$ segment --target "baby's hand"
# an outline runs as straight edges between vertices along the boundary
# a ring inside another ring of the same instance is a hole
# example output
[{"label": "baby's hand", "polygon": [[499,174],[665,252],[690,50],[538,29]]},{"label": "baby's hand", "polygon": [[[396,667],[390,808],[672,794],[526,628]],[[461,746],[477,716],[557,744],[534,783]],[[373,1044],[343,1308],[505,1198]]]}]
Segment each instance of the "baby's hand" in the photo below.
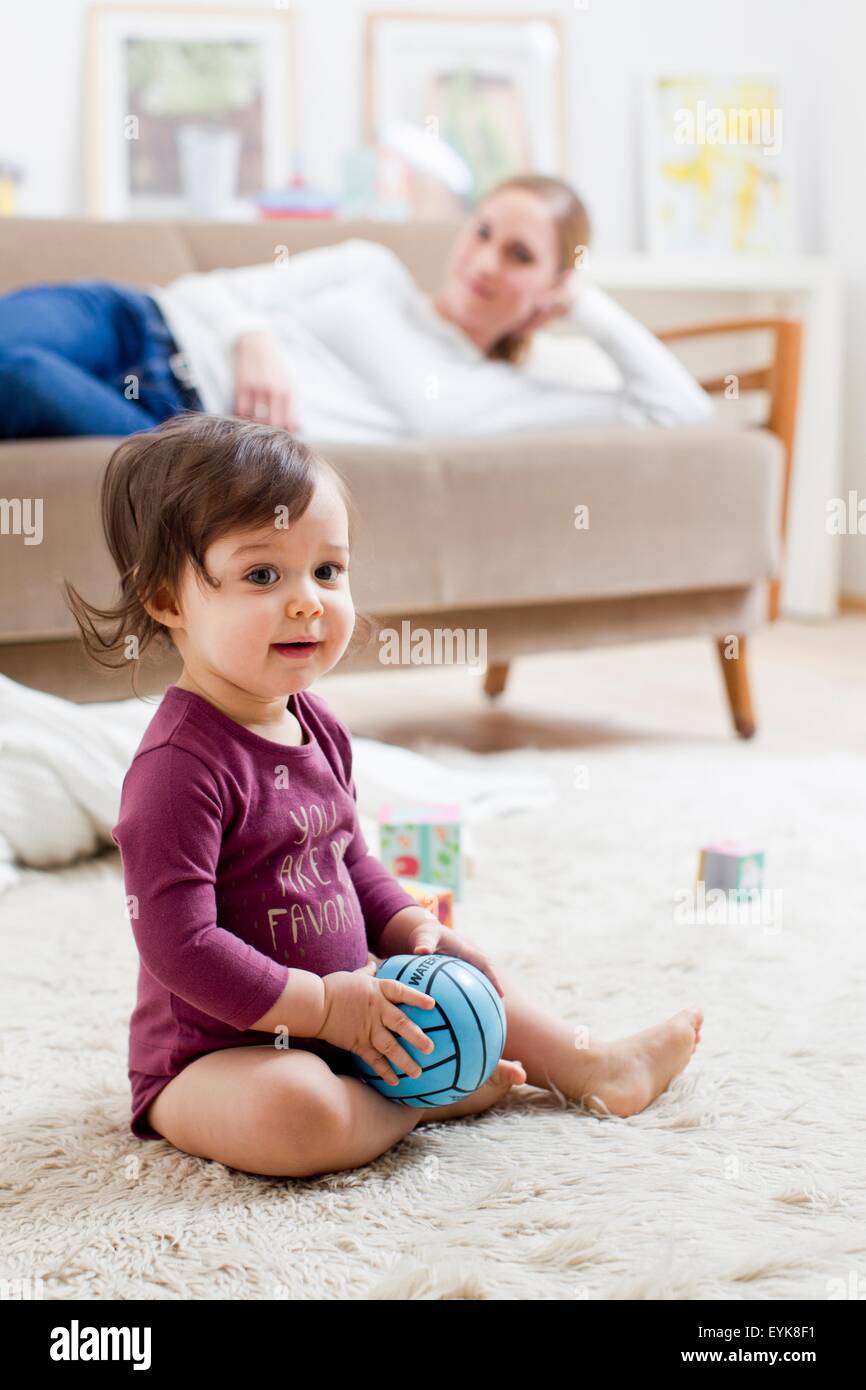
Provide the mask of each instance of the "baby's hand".
[{"label": "baby's hand", "polygon": [[491,962],[483,951],[463,933],[444,926],[431,916],[430,920],[419,923],[408,933],[406,951],[413,954],[438,953],[458,957],[473,965],[489,978],[503,999],[504,990]]},{"label": "baby's hand", "polygon": [[400,1081],[393,1068],[398,1067],[407,1075],[418,1076],[421,1069],[401,1045],[395,1034],[399,1034],[421,1052],[433,1052],[433,1041],[396,1006],[400,1003],[431,1009],[436,1007],[431,997],[396,980],[374,978],[378,962],[371,956],[366,966],[354,971],[340,971],[324,976],[325,1010],[323,1022],[315,1036],[361,1057],[384,1079],[395,1085]]}]

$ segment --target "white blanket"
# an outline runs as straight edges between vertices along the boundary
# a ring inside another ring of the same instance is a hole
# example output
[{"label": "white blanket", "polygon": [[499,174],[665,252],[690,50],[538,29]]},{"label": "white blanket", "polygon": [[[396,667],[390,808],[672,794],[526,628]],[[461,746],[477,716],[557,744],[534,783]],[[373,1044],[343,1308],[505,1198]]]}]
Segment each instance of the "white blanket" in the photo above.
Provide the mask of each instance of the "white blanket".
[{"label": "white blanket", "polygon": [[[144,702],[134,698],[115,702],[79,704],[26,687],[0,675],[0,892],[19,879],[17,864],[43,868],[66,864],[112,844],[110,833],[118,817],[122,780],[144,732],[159,705],[159,696]],[[381,803],[405,799],[458,803],[466,826],[475,820],[551,803],[555,796],[549,778],[520,776],[503,778],[464,772],[400,747],[369,739],[353,738],[353,766],[362,830],[373,853],[378,852],[377,813]]]}]

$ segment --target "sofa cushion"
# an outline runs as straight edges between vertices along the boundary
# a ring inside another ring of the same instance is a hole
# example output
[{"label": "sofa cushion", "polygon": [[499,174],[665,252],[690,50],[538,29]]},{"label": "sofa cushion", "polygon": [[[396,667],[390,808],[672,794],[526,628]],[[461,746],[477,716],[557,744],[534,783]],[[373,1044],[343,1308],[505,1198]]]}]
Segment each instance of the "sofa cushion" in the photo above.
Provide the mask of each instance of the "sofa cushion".
[{"label": "sofa cushion", "polygon": [[182,231],[175,223],[163,222],[119,224],[115,222],[48,218],[19,220],[0,218],[0,293],[7,293],[26,286],[94,278],[145,288],[151,284],[164,284],[181,275],[198,269]]},{"label": "sofa cushion", "polygon": [[[776,437],[763,430],[617,428],[450,441],[434,448],[390,449],[333,444],[325,451],[347,477],[365,522],[353,558],[353,591],[357,604],[378,612],[474,604],[490,606],[737,587],[777,573],[784,450]],[[588,527],[576,529],[576,507],[587,507]]]},{"label": "sofa cushion", "polygon": [[[383,614],[469,606],[499,606],[745,586],[776,572],[783,449],[776,438],[764,431],[674,430],[622,427],[396,446],[319,445],[347,478],[361,518],[352,561],[352,591],[356,607]],[[0,545],[0,642],[73,636],[77,630],[63,599],[62,580],[66,576],[92,603],[108,604],[115,595],[115,576],[99,525],[98,494],[103,469],[118,439],[75,439],[0,443],[0,499],[42,499],[42,543],[27,544],[24,535],[7,534]],[[575,507],[588,508],[588,528],[575,529]]]}]

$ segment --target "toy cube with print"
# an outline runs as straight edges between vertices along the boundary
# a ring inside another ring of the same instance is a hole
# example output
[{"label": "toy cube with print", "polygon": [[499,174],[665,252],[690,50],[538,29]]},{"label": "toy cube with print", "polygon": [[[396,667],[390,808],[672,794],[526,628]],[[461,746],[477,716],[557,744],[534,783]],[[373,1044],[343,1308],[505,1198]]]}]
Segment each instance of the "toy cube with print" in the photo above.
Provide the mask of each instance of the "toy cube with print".
[{"label": "toy cube with print", "polygon": [[443,885],[434,885],[406,877],[399,877],[400,886],[438,919],[442,925],[453,928],[454,924],[453,906],[454,894],[452,889]]},{"label": "toy cube with print", "polygon": [[434,888],[445,887],[453,891],[455,901],[460,901],[462,892],[462,877],[460,812],[458,805],[433,803],[398,803],[382,806],[379,812],[380,860],[395,876],[420,880]]},{"label": "toy cube with print", "polygon": [[734,893],[737,899],[747,899],[763,885],[765,852],[752,846],[729,840],[714,843],[701,848],[697,878],[704,881],[706,890],[717,889]]}]

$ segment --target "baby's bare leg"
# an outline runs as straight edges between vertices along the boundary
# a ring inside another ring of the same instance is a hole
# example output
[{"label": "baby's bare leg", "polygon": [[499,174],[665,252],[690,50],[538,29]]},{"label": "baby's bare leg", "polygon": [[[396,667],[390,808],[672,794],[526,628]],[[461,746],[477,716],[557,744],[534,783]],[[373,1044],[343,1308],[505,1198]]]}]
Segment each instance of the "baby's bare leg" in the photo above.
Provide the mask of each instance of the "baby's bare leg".
[{"label": "baby's bare leg", "polygon": [[497,960],[492,962],[505,993],[503,1003],[506,1013],[506,1055],[519,1057],[523,1063],[529,1085],[551,1090],[551,1083],[565,1093],[580,1081],[581,1068],[588,1065],[588,1050],[576,1048],[576,1029],[533,998],[511,971],[502,967]]},{"label": "baby's bare leg", "polygon": [[556,1090],[598,1112],[626,1116],[640,1112],[668,1086],[672,1078],[686,1067],[700,1038],[703,1013],[698,1005],[683,1009],[665,1021],[626,1038],[613,1041],[595,1041],[587,1030],[561,1019],[535,1000],[512,974],[496,961],[492,962],[505,992],[506,1029],[506,1055],[522,1059],[529,1085]]},{"label": "baby's bare leg", "polygon": [[[396,1103],[364,1082],[350,1076],[339,1076],[334,1079],[344,1084],[343,1099],[346,1109],[346,1121],[342,1140],[331,1156],[330,1171],[360,1167],[390,1148],[419,1124],[441,1123],[479,1113],[492,1108],[504,1097],[514,1084],[522,1084],[525,1079],[525,1071],[512,1061],[501,1061],[485,1084],[474,1092],[447,1106],[415,1108]],[[404,1118],[399,1121],[393,1112]]]},{"label": "baby's bare leg", "polygon": [[335,1074],[322,1058],[304,1049],[278,1049],[267,1045],[219,1050],[197,1059],[169,1082],[149,1108],[148,1117],[155,1130],[181,1151],[254,1174],[301,1177],[353,1168],[372,1161],[408,1134],[426,1112],[395,1105],[359,1080]]},{"label": "baby's bare leg", "polygon": [[357,1168],[371,1162],[398,1143],[419,1123],[448,1120],[490,1108],[516,1083],[521,1084],[526,1074],[512,1063],[500,1063],[490,1080],[474,1094],[448,1107],[414,1108],[395,1103],[358,1078],[335,1073],[321,1057],[302,1049],[278,1049],[267,1045],[219,1050],[197,1059],[170,1081],[149,1106],[148,1117],[153,1128],[177,1148],[192,1155],[211,1159],[240,1170],[262,1175],[302,1177]]}]

